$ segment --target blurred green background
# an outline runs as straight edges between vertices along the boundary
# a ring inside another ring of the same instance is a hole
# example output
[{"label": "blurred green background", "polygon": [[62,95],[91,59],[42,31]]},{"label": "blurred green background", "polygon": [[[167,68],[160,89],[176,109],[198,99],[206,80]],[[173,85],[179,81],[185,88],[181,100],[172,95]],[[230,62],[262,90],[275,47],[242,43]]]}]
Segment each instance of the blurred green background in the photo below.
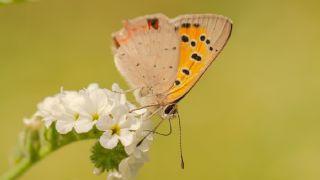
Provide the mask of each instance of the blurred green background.
[{"label": "blurred green background", "polygon": [[[174,122],[175,134],[169,137],[156,137],[150,153],[150,161],[142,169],[137,179],[142,180],[178,179],[235,180],[320,180],[320,174],[320,55],[319,44],[320,40],[319,1],[305,0],[223,0],[159,0],[155,1],[139,0],[132,1],[74,0],[41,0],[37,2],[7,5],[0,8],[0,140],[0,174],[9,168],[8,157],[17,140],[18,133],[23,127],[22,118],[32,115],[36,108],[36,104],[46,96],[56,94],[62,85],[65,89],[81,89],[93,81],[108,89],[114,81],[127,88],[126,84],[115,68],[110,48],[111,44],[110,34],[121,28],[121,20],[152,13],[161,12],[171,17],[186,13],[218,13],[231,17],[234,22],[234,29],[232,37],[222,54],[197,85],[179,105],[183,126],[183,143],[186,169],[181,171],[179,158],[177,122]],[[68,146],[49,156],[31,169],[20,179],[106,179],[105,175],[97,176],[92,175],[92,165],[89,159],[90,148],[94,141],[85,141]]]}]

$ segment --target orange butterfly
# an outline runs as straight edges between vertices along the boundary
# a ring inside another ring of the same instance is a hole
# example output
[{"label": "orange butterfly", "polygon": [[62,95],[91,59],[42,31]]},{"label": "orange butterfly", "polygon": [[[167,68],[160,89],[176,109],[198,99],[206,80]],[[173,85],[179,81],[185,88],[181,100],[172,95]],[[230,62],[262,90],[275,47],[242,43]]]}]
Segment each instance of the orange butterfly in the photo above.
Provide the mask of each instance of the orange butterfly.
[{"label": "orange butterfly", "polygon": [[[211,14],[191,14],[179,16],[172,20],[162,14],[155,14],[136,18],[124,22],[124,28],[113,34],[113,41],[116,66],[122,75],[134,90],[134,95],[143,108],[147,107],[156,114],[159,110],[163,119],[169,119],[177,113],[176,105],[191,89],[198,81],[210,65],[222,50],[231,35],[232,25],[232,21],[228,18],[224,16]],[[154,129],[154,130],[161,124],[162,120]]]},{"label": "orange butterfly", "polygon": [[221,51],[230,37],[232,28],[232,21],[228,18],[220,15],[208,14],[182,15],[172,20],[162,14],[156,14],[136,18],[125,22],[123,29],[113,34],[113,40],[116,66],[132,88],[135,89],[135,96],[137,100],[143,107],[148,106],[153,106],[155,110],[161,108],[163,116],[169,115],[175,112],[176,105],[191,89],[197,82]]}]

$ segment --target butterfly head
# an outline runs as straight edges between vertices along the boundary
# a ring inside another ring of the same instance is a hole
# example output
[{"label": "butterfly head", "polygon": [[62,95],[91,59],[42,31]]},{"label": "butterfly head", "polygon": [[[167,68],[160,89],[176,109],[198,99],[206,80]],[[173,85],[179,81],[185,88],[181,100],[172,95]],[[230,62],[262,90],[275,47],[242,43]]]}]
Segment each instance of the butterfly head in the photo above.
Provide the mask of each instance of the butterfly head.
[{"label": "butterfly head", "polygon": [[177,105],[175,104],[168,104],[170,105],[166,105],[163,109],[162,118],[166,119],[170,119],[175,117],[177,113]]}]

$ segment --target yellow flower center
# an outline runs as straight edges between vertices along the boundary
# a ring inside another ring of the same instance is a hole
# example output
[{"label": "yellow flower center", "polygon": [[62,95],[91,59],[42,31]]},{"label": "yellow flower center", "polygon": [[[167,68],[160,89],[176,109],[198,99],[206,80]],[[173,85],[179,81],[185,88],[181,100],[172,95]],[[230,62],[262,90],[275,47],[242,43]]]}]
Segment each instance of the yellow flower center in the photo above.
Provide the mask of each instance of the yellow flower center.
[{"label": "yellow flower center", "polygon": [[74,119],[77,120],[78,120],[80,116],[79,113],[75,113],[74,115]]},{"label": "yellow flower center", "polygon": [[95,113],[91,115],[92,117],[92,121],[98,120],[99,118],[99,114],[97,113]]},{"label": "yellow flower center", "polygon": [[120,126],[119,128],[118,124],[114,125],[111,129],[112,133],[113,136],[115,134],[120,135]]}]

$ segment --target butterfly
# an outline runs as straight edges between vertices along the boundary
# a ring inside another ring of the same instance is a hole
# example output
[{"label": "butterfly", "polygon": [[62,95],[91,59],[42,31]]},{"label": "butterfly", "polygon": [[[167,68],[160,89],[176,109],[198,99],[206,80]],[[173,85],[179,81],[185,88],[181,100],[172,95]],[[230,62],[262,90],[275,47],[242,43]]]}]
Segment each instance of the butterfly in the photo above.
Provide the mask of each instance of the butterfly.
[{"label": "butterfly", "polygon": [[113,48],[116,67],[134,91],[135,97],[142,107],[152,107],[153,111],[160,109],[162,117],[169,118],[177,112],[176,107],[177,103],[191,90],[225,46],[231,34],[232,28],[232,21],[225,16],[212,14],[192,14],[182,15],[175,18],[171,19],[162,14],[152,14],[124,21],[122,29],[112,35],[113,43]]}]

